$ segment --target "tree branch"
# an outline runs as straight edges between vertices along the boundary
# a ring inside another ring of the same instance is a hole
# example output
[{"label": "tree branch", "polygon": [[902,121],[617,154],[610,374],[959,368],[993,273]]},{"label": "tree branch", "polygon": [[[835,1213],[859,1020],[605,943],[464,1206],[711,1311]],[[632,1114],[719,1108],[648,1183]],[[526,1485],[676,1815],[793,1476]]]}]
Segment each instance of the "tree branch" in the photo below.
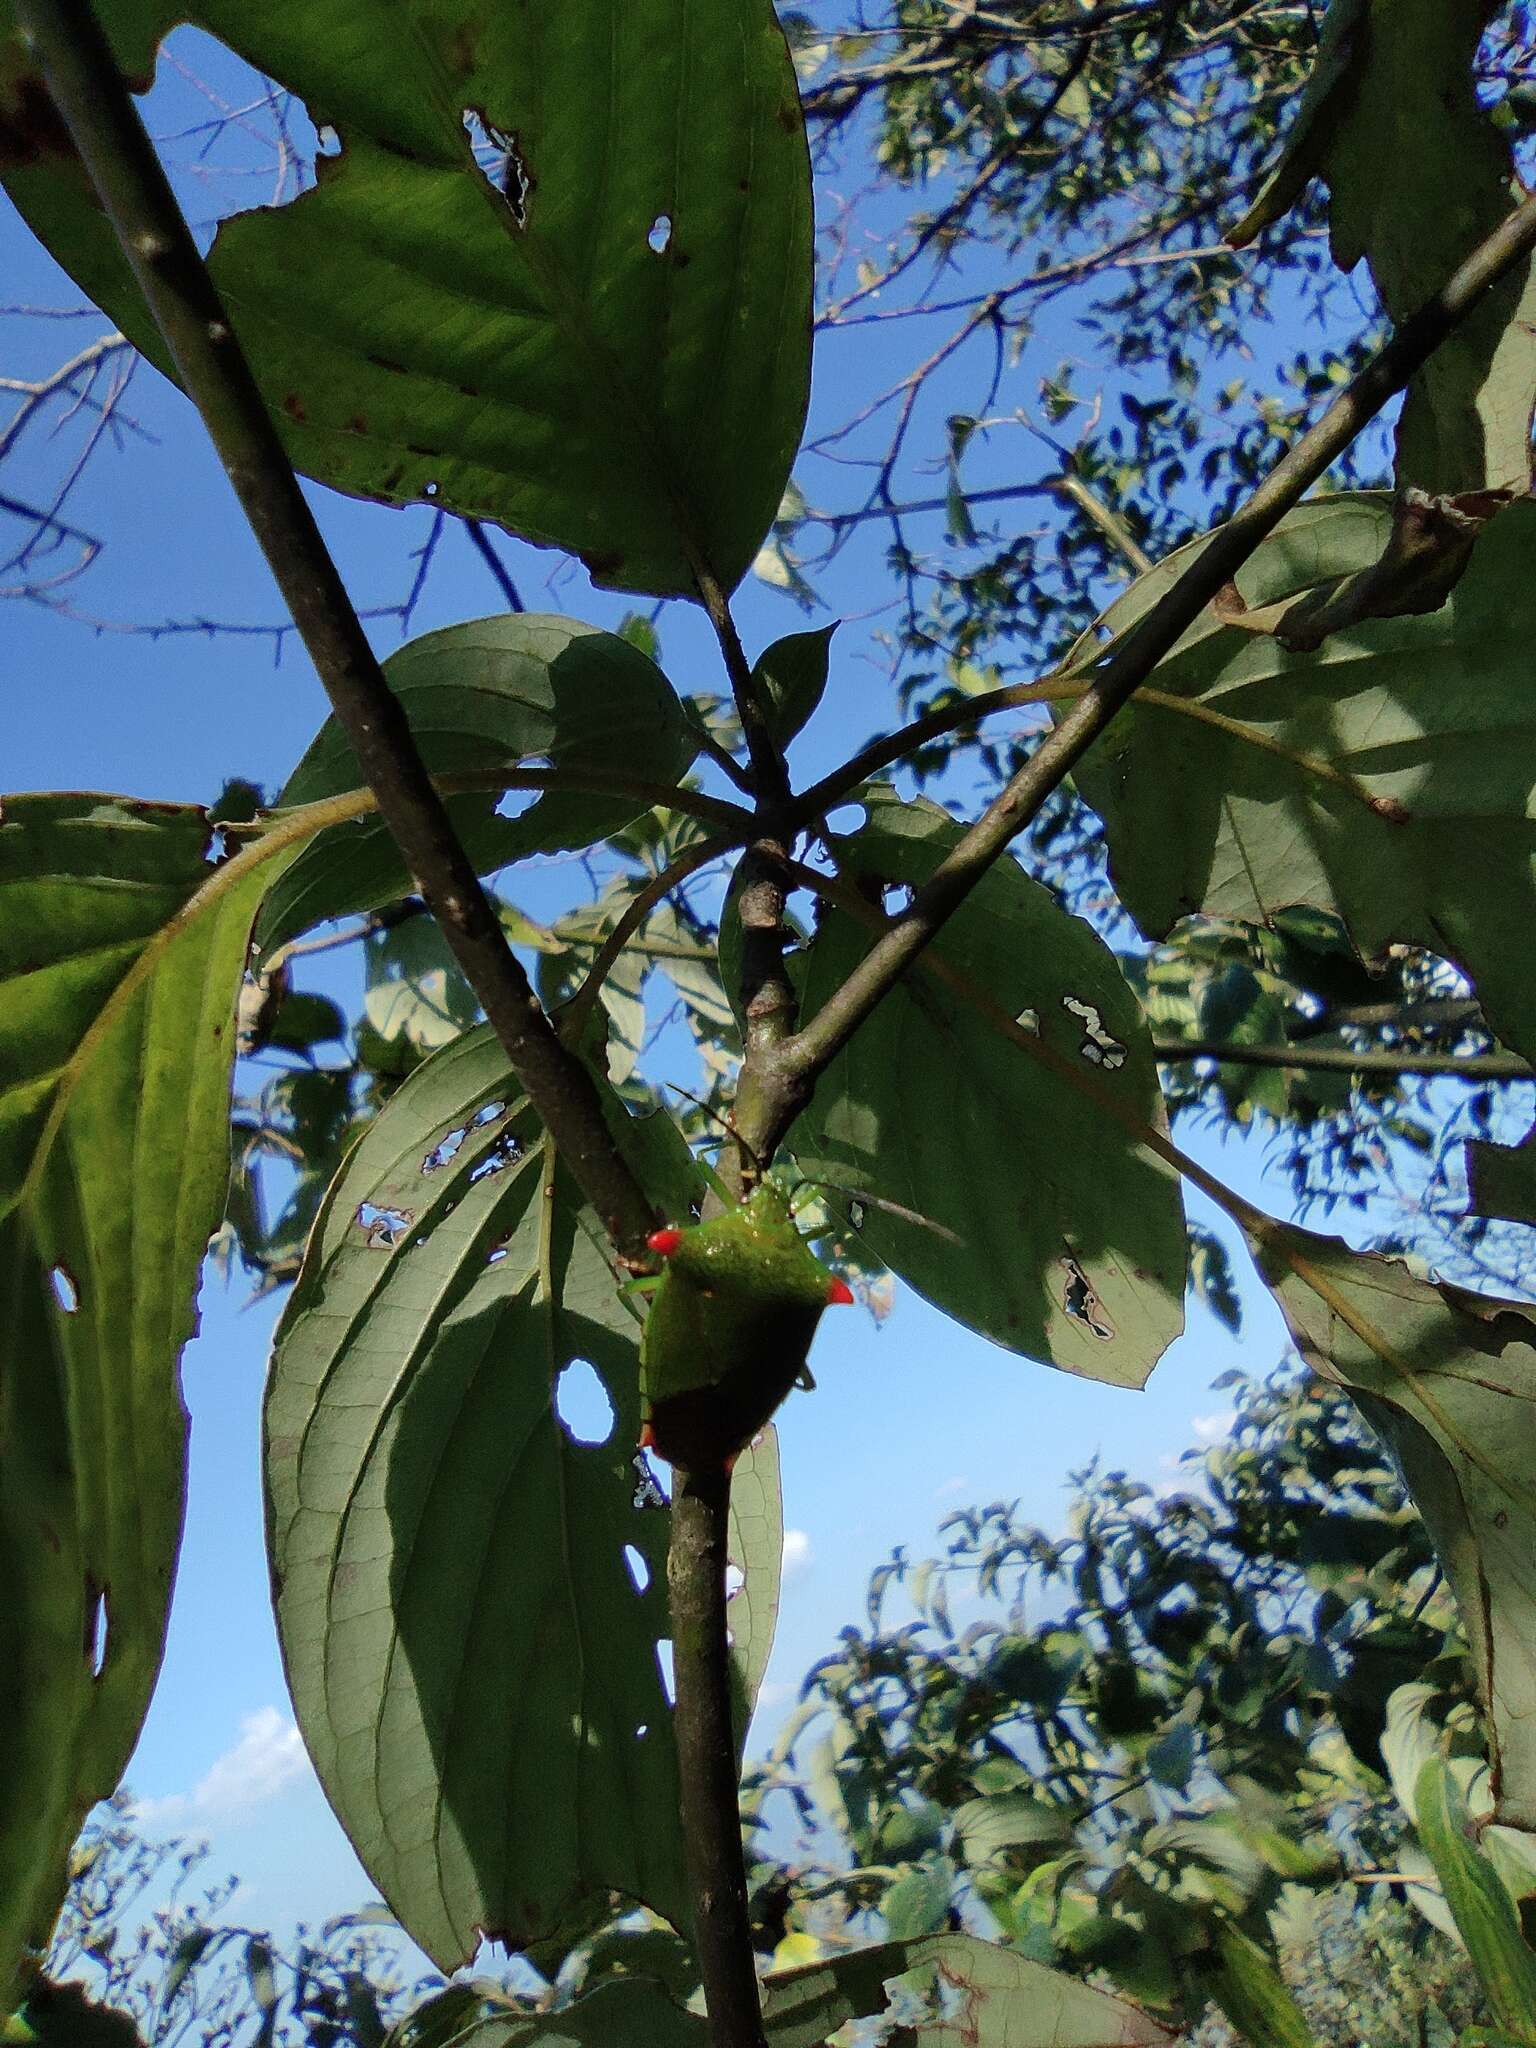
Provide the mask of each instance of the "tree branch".
[{"label": "tree branch", "polygon": [[1084,753],[1174,644],[1283,517],[1506,272],[1536,245],[1536,195],[1525,199],[1456,271],[1438,294],[1411,318],[1302,437],[1097,672],[1078,701],[952,851],[834,995],[778,1057],[786,1082],[806,1085],[822,1070],[952,915],[1017,834],[1028,826]]},{"label": "tree branch", "polygon": [[766,2048],[752,1945],[742,1843],[726,1612],[726,1581],[730,1478],[721,1470],[674,1474],[668,1566],[675,1699],[674,1726],[678,1754],[682,1820],[694,1914],[695,1946],[715,2048]]},{"label": "tree branch", "polygon": [[417,751],[405,714],[391,692],[290,464],[227,313],[204,266],[88,0],[22,0],[17,18],[191,398],[197,406],[390,831],[553,1141],[622,1253],[640,1257],[654,1218],[650,1203],[616,1147],[592,1077],[558,1039],[507,941]]},{"label": "tree branch", "polygon": [[1454,1076],[1470,1080],[1536,1080],[1536,1070],[1518,1056],[1493,1054],[1460,1056],[1417,1051],[1359,1050],[1342,1046],[1305,1046],[1265,1044],[1239,1044],[1219,1040],[1155,1038],[1152,1046],[1160,1063],[1179,1063],[1211,1058],[1224,1063],[1310,1071],[1331,1071],[1365,1075]]}]

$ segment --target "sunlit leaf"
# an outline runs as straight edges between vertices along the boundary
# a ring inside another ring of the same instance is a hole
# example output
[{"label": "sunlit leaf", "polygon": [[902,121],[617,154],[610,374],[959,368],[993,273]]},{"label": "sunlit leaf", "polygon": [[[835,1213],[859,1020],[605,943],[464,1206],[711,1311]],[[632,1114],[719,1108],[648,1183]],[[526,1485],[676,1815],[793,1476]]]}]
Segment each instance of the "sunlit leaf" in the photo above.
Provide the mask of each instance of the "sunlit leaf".
[{"label": "sunlit leaf", "polygon": [[[1083,794],[1105,820],[1115,886],[1144,931],[1159,937],[1193,910],[1260,923],[1299,903],[1340,914],[1365,957],[1401,941],[1448,957],[1470,975],[1494,1032],[1519,1051],[1536,1051],[1536,956],[1527,939],[1536,917],[1536,799],[1527,763],[1536,735],[1528,650],[1536,633],[1536,505],[1514,505],[1488,529],[1450,601],[1430,616],[1372,620],[1330,638],[1314,653],[1289,653],[1273,636],[1252,636],[1208,611],[1149,679],[1158,691],[1197,703],[1247,731],[1235,731],[1160,705],[1132,703],[1075,771]],[[1364,565],[1378,552],[1391,517],[1386,496],[1359,494],[1304,503],[1257,552],[1237,580],[1250,607],[1267,607]],[[1144,577],[1106,619],[1113,630],[1142,615],[1202,541]]]},{"label": "sunlit leaf", "polygon": [[940,2044],[961,2038],[975,2048],[1152,2048],[1173,2038],[1138,2008],[1042,1965],[965,1934],[945,1934],[908,1942],[892,1942],[766,1979],[763,2009],[772,2048],[820,2048],[830,2034],[849,2021],[895,2013],[904,2029],[894,2037],[913,2048],[940,2048]]}]

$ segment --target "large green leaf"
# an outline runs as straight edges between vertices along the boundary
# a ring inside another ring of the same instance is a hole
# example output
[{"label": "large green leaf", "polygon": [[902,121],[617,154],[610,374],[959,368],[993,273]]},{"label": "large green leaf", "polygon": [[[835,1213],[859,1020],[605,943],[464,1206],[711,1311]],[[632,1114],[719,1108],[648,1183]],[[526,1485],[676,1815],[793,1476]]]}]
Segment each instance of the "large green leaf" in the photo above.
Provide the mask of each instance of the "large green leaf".
[{"label": "large green leaf", "polygon": [[[1528,656],[1536,629],[1536,504],[1512,506],[1489,528],[1451,599],[1433,615],[1373,620],[1333,636],[1314,654],[1289,654],[1274,637],[1250,635],[1208,611],[1148,679],[1156,690],[1197,704],[1242,730],[1135,700],[1076,770],[1082,793],[1105,820],[1115,887],[1144,930],[1159,937],[1192,911],[1262,923],[1284,907],[1304,903],[1340,913],[1364,956],[1400,941],[1448,956],[1475,980],[1484,1011],[1501,1040],[1536,1054],[1536,954],[1528,940],[1536,915],[1536,799],[1529,767],[1536,729]],[[1360,567],[1378,553],[1391,519],[1390,500],[1382,493],[1312,500],[1290,516],[1237,577],[1249,606],[1266,607]],[[1140,616],[1204,542],[1195,542],[1141,580],[1105,621],[1114,630]]]},{"label": "large green leaf", "polygon": [[905,1942],[891,1942],[769,1978],[764,1985],[764,2015],[772,2048],[819,2048],[836,2029],[850,2021],[886,2014],[893,2006],[899,2023],[889,2038],[892,2048],[941,2048],[942,2042],[963,2041],[973,2048],[1151,2048],[1174,2038],[1136,2007],[1043,1965],[966,1934],[946,1934]]},{"label": "large green leaf", "polygon": [[[1398,325],[1420,309],[1523,195],[1508,141],[1478,101],[1473,67],[1479,39],[1500,0],[1332,0],[1316,68],[1281,162],[1231,239],[1241,245],[1290,209],[1313,176],[1327,181],[1333,260],[1346,272],[1366,258],[1388,316]],[[1413,380],[1398,428],[1398,480],[1431,493],[1528,490],[1532,409],[1536,399],[1536,265],[1519,264],[1432,355]]]},{"label": "large green leaf", "polygon": [[[385,674],[406,712],[425,763],[435,775],[491,774],[535,757],[578,777],[582,767],[675,787],[696,752],[697,736],[665,676],[646,655],[620,637],[560,616],[522,613],[496,616],[429,633],[401,648],[385,662]],[[301,856],[274,891],[258,936],[266,948],[329,917],[375,907],[416,887],[383,825],[374,815],[334,828]],[[617,830],[651,806],[647,800],[604,794],[548,789],[512,818],[499,815],[497,790],[449,798],[449,809],[468,854],[482,873],[533,854],[580,848]],[[283,807],[299,806],[362,786],[352,748],[335,719],[329,718],[297,766],[278,800]]]},{"label": "large green leaf", "polygon": [[[99,12],[131,77],[151,75],[158,36],[183,20],[209,31],[300,98],[339,142],[301,198],[238,216],[219,230],[209,263],[293,459],[302,471],[348,492],[399,502],[424,499],[579,554],[601,584],[656,593],[691,592],[704,565],[729,589],[744,574],[775,515],[803,425],[808,386],[812,225],[808,159],[792,64],[769,0],[539,0],[487,7],[470,0],[289,0],[253,7],[244,0],[104,0]],[[141,348],[168,368],[132,279],[14,35],[0,47],[0,166],[16,204],[56,256]],[[475,139],[500,153],[489,174],[476,163]]]},{"label": "large green leaf", "polygon": [[1496,1822],[1536,1832],[1536,1310],[1419,1281],[1399,1262],[1353,1253],[1338,1241],[1273,1225],[1258,1249],[1260,1264],[1277,1293],[1302,1356],[1314,1371],[1349,1388],[1371,1423],[1394,1451],[1456,1595],[1476,1668],[1489,1730]]},{"label": "large green leaf", "polygon": [[1517,2041],[1536,2042],[1536,1955],[1523,1938],[1514,1901],[1491,1861],[1474,1847],[1468,1807],[1446,1762],[1438,1754],[1424,1761],[1416,1784],[1415,1817],[1420,1838],[1431,1859],[1449,1907],[1495,2018]]},{"label": "large green leaf", "polygon": [[[945,1311],[1009,1348],[1099,1379],[1139,1386],[1182,1326],[1186,1242],[1178,1185],[1171,1173],[1132,1144],[1095,1102],[1078,1094],[1042,1061],[1004,1038],[949,990],[915,973],[889,996],[825,1073],[789,1140],[807,1174],[900,1204],[937,1229],[867,1205],[859,1228],[873,1253]],[[1074,1063],[1137,1118],[1155,1123],[1162,1102],[1144,1019],[1111,954],[1095,934],[1009,859],[994,868],[939,937],[938,950],[1035,1031],[1046,1048]],[[901,804],[886,790],[866,791],[867,823],[835,848],[843,873],[907,885],[920,884],[959,834],[953,821],[931,804]],[[809,954],[803,1006],[812,1015],[868,947],[867,931],[842,913],[827,913]]]},{"label": "large green leaf", "polygon": [[[634,1450],[639,1426],[637,1323],[619,1292],[599,1223],[552,1160],[532,1112],[516,1100],[497,1041],[482,1027],[426,1061],[363,1136],[326,1200],[278,1335],[265,1415],[269,1527],[279,1626],[297,1715],[323,1783],[365,1865],[404,1926],[442,1966],[470,1957],[482,1930],[518,1947],[571,1926],[615,1889],[680,1923],[685,1916],[675,1754],[657,1647],[666,1637],[666,1511]],[[759,1447],[735,1532],[748,1582],[741,1651],[759,1671],[771,1611],[777,1549],[767,1525],[774,1455]],[[614,1097],[610,1115],[649,1192],[666,1213],[685,1214],[696,1184],[687,1149],[667,1118],[631,1119]],[[561,1420],[573,1360],[601,1382],[608,1418],[594,1431]]]},{"label": "large green leaf", "polygon": [[421,2025],[414,2016],[389,2035],[386,2048],[453,2048],[710,2048],[709,2021],[678,2006],[660,1984],[640,1977],[604,1983],[555,2013],[499,2012],[492,2007],[477,2022],[473,2018],[473,2000],[462,1997],[463,1986],[451,1986],[439,2001],[452,2019],[444,2032],[430,2032],[430,2006]]},{"label": "large green leaf", "polygon": [[8,797],[0,818],[0,1588],[0,2011],[6,2010],[19,1948],[44,1941],[65,1886],[67,1851],[90,1804],[112,1792],[132,1750],[158,1670],[182,1516],[186,1425],[176,1372],[180,1349],[194,1328],[198,1268],[222,1208],[229,1167],[227,1128],[237,993],[256,902],[282,855],[259,847],[219,869],[209,866],[210,826],[202,809],[101,796]]}]

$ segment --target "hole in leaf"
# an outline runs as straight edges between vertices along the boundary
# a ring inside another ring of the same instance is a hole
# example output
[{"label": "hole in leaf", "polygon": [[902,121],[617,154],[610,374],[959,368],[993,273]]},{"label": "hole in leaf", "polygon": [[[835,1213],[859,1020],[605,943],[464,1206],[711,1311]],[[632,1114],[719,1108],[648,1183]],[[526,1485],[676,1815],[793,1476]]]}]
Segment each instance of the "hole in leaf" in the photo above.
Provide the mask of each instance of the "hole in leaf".
[{"label": "hole in leaf", "polygon": [[506,1103],[499,1101],[494,1101],[483,1106],[470,1120],[470,1128],[480,1128],[494,1122],[506,1112]]},{"label": "hole in leaf", "polygon": [[847,1214],[850,1227],[855,1231],[862,1231],[867,1213],[866,1205],[861,1201],[855,1198],[848,1201]]},{"label": "hole in leaf", "polygon": [[83,1648],[93,1676],[100,1677],[107,1657],[109,1629],[109,1618],[106,1588],[98,1585],[88,1573],[85,1582],[85,1615]]},{"label": "hole in leaf", "polygon": [[1068,1254],[1060,1261],[1066,1276],[1063,1293],[1063,1307],[1067,1315],[1084,1326],[1091,1335],[1102,1341],[1110,1341],[1116,1336],[1116,1330],[1094,1288],[1077,1260]]},{"label": "hole in leaf", "polygon": [[521,1141],[509,1131],[502,1136],[471,1170],[469,1177],[470,1184],[475,1185],[487,1178],[504,1170],[520,1158],[523,1150]]},{"label": "hole in leaf", "polygon": [[825,822],[827,830],[840,835],[849,835],[859,830],[866,821],[865,806],[854,803],[839,806],[828,814]]},{"label": "hole in leaf", "polygon": [[669,1496],[644,1451],[636,1450],[632,1458],[636,1482],[632,1498],[632,1507],[637,1510],[664,1508],[669,1505]]},{"label": "hole in leaf", "polygon": [[669,1704],[675,1705],[675,1686],[673,1656],[673,1643],[669,1637],[658,1641],[656,1647],[657,1662],[664,1692]]},{"label": "hole in leaf", "polygon": [[644,1593],[651,1583],[651,1571],[642,1553],[634,1545],[625,1545],[624,1550],[624,1558],[631,1578],[637,1592]]},{"label": "hole in leaf", "polygon": [[612,1435],[615,1419],[613,1404],[598,1374],[588,1360],[575,1359],[559,1374],[554,1391],[554,1405],[561,1423],[574,1441],[588,1445],[601,1445]]},{"label": "hole in leaf", "polygon": [[317,157],[333,157],[341,155],[341,140],[336,128],[328,124],[319,126],[316,131]]},{"label": "hole in leaf", "polygon": [[79,1291],[71,1275],[63,1265],[56,1265],[51,1269],[50,1279],[52,1290],[58,1305],[65,1313],[75,1314],[79,1307]]},{"label": "hole in leaf", "polygon": [[670,244],[672,235],[672,221],[670,216],[664,213],[657,216],[647,235],[648,246],[654,252],[660,254],[665,253]]},{"label": "hole in leaf", "polygon": [[514,819],[526,813],[537,803],[544,792],[531,789],[505,791],[496,804],[496,815],[505,819]]},{"label": "hole in leaf", "polygon": [[649,1731],[649,1724],[641,1723],[635,1729],[634,1734],[636,1740],[643,1740],[647,1735]]},{"label": "hole in leaf", "polygon": [[734,1562],[727,1562],[725,1574],[725,1592],[727,1601],[735,1598],[745,1584],[745,1574],[742,1568]]},{"label": "hole in leaf", "polygon": [[1018,1015],[1015,1021],[1024,1030],[1033,1035],[1039,1036],[1040,1024],[1038,1011],[1032,1008],[1024,1008]]},{"label": "hole in leaf", "polygon": [[436,479],[427,481],[424,487],[424,495],[429,499],[435,499],[439,494],[440,486]]},{"label": "hole in leaf", "polygon": [[496,1246],[489,1252],[486,1263],[491,1266],[504,1261],[508,1256],[508,1248],[504,1243]]},{"label": "hole in leaf", "polygon": [[468,1126],[461,1125],[448,1133],[422,1160],[420,1171],[424,1175],[430,1174],[451,1162],[460,1148],[467,1134]]},{"label": "hole in leaf", "polygon": [[356,1211],[356,1222],[369,1248],[392,1249],[400,1243],[414,1221],[414,1212],[406,1209],[385,1207],[364,1201]]},{"label": "hole in leaf", "polygon": [[1079,1050],[1080,1056],[1108,1071],[1113,1071],[1123,1065],[1126,1057],[1126,1048],[1104,1028],[1097,1007],[1072,996],[1061,998],[1067,1011],[1082,1022],[1085,1035]]},{"label": "hole in leaf", "polygon": [[482,110],[471,107],[463,110],[463,123],[470,142],[472,157],[488,188],[519,229],[526,227],[528,202],[532,180],[514,134],[499,129],[486,118]]}]

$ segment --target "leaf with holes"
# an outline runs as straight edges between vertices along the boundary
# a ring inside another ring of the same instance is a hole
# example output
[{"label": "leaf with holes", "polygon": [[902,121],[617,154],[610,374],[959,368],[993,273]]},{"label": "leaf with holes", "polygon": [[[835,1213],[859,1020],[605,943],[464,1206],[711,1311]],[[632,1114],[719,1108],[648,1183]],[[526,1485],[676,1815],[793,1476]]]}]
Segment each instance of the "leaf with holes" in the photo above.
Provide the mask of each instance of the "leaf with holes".
[{"label": "leaf with holes", "polygon": [[[1173,704],[1132,702],[1074,771],[1083,795],[1105,820],[1112,874],[1123,901],[1145,931],[1159,938],[1190,911],[1263,923],[1288,906],[1307,904],[1342,915],[1362,956],[1405,942],[1448,957],[1475,981],[1485,1015],[1501,1040],[1527,1054],[1536,1053],[1536,955],[1528,941],[1536,915],[1536,800],[1528,764],[1536,736],[1536,703],[1529,686],[1529,648],[1536,636],[1536,505],[1514,505],[1488,529],[1455,593],[1435,614],[1364,622],[1308,654],[1289,654],[1274,637],[1250,635],[1208,610],[1149,679]],[[1358,494],[1304,503],[1253,556],[1237,580],[1249,607],[1265,608],[1362,566],[1378,553],[1392,516],[1385,494]],[[1105,616],[1114,631],[1140,617],[1204,541],[1162,563]]]},{"label": "leaf with holes", "polygon": [[[657,1647],[666,1636],[666,1510],[634,1452],[639,1423],[636,1320],[617,1290],[602,1230],[546,1149],[533,1112],[517,1103],[496,1039],[483,1027],[438,1052],[404,1084],[354,1150],[324,1205],[277,1338],[265,1416],[269,1532],[280,1634],[297,1716],[324,1786],[371,1876],[408,1932],[445,1968],[472,1957],[481,1930],[516,1948],[569,1927],[614,1889],[680,1923],[685,1916],[675,1752]],[[612,1122],[658,1207],[683,1215],[698,1186],[686,1148],[668,1118],[633,1119],[610,1097]],[[762,1589],[746,1591],[755,1631]]]},{"label": "leaf with holes", "polygon": [[24,1944],[43,1945],[65,1888],[67,1852],[90,1805],[113,1792],[137,1737],[159,1665],[182,1517],[185,1422],[176,1369],[181,1347],[193,1330],[199,1266],[222,1209],[229,1170],[228,1117],[236,999],[256,903],[287,851],[277,836],[218,869],[209,865],[210,825],[202,809],[101,796],[8,797],[0,817],[0,1445],[0,1929],[0,2011],[9,2011],[12,1974]]},{"label": "leaf with holes", "polygon": [[[692,594],[701,568],[733,588],[770,530],[799,440],[808,395],[812,219],[808,156],[791,59],[768,0],[589,0],[488,8],[463,0],[425,0],[404,15],[388,0],[314,0],[307,7],[252,7],[243,0],[104,0],[98,11],[130,78],[151,78],[158,38],[180,21],[208,31],[303,101],[339,144],[315,163],[316,182],[292,202],[246,212],[220,228],[209,261],[287,448],[301,471],[347,492],[397,503],[424,499],[579,555],[601,585],[658,594]],[[15,203],[59,260],[150,358],[170,369],[120,252],[15,34],[0,50],[0,165]]]},{"label": "leaf with holes", "polygon": [[1352,1252],[1339,1241],[1271,1224],[1256,1252],[1307,1364],[1321,1376],[1348,1387],[1372,1425],[1394,1451],[1458,1600],[1488,1721],[1497,1821],[1536,1833],[1536,1309],[1419,1281],[1399,1262]]},{"label": "leaf with holes", "polygon": [[[1182,1325],[1186,1241],[1177,1180],[1121,1133],[1095,1095],[1150,1124],[1161,1115],[1156,1069],[1140,1008],[1103,942],[1006,858],[993,869],[937,939],[936,950],[1029,1026],[1043,1058],[1006,1039],[948,988],[918,973],[897,986],[829,1068],[789,1140],[806,1175],[900,1204],[921,1220],[908,1220],[871,1204],[860,1211],[859,1238],[894,1271],[953,1317],[1013,1350],[1116,1384],[1140,1385]],[[954,822],[930,803],[902,804],[886,789],[864,792],[868,823],[834,845],[842,873],[908,886],[921,883],[959,835]],[[812,1016],[868,947],[867,933],[842,913],[827,912],[810,952],[803,1008]],[[1063,1072],[1083,1077],[1089,1096],[1063,1084]]]},{"label": "leaf with holes", "polygon": [[771,2048],[820,2048],[830,2035],[849,2022],[895,2013],[901,2027],[891,2038],[911,2048],[940,2048],[940,2044],[961,2039],[973,2048],[1159,2048],[1174,2038],[1138,2008],[1055,1970],[967,1934],[946,1934],[908,1941],[891,1942],[769,1977],[764,1984],[764,2015]]},{"label": "leaf with holes", "polygon": [[[574,788],[546,790],[516,816],[499,815],[497,789],[449,798],[448,807],[466,850],[481,873],[529,856],[578,848],[608,836],[651,807],[651,800],[580,789],[582,769],[674,787],[697,751],[697,737],[667,679],[645,655],[620,637],[560,616],[523,613],[483,619],[429,633],[403,647],[384,663],[386,676],[405,709],[424,761],[434,775],[492,777],[534,757],[569,772]],[[305,853],[276,889],[260,923],[260,943],[267,948],[327,918],[376,907],[416,888],[381,821],[372,814],[335,828]],[[364,786],[350,745],[333,716],[323,726],[281,792],[280,807],[301,806]]]}]

